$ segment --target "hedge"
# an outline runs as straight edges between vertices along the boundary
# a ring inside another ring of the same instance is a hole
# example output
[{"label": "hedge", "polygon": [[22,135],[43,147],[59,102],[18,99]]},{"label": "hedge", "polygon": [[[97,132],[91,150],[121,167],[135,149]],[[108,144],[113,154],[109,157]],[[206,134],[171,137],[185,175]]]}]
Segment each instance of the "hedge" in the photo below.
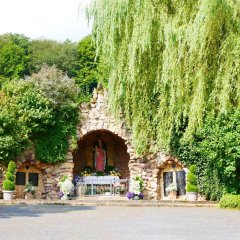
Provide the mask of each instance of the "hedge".
[{"label": "hedge", "polygon": [[232,208],[240,210],[240,195],[236,195],[226,194],[225,196],[224,194],[222,198],[221,198],[219,203],[221,208]]}]

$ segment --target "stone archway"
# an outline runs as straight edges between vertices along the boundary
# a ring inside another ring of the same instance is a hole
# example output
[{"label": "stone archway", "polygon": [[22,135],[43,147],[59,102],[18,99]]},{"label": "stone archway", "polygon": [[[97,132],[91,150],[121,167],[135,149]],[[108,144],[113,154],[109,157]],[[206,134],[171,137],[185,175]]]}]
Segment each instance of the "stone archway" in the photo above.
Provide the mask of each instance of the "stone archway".
[{"label": "stone archway", "polygon": [[[81,159],[74,169],[74,173],[77,173],[83,165],[85,161],[83,155],[85,154],[84,145],[88,145],[88,139],[94,138],[94,135],[98,133],[103,133],[113,137],[114,141],[121,143],[121,145],[126,147],[124,151],[129,154],[128,173],[122,175],[125,176],[129,176],[130,179],[140,175],[143,180],[143,192],[145,199],[156,199],[160,197],[159,188],[162,184],[159,184],[159,175],[162,170],[161,167],[163,163],[170,159],[175,159],[170,156],[166,155],[159,151],[159,152],[155,154],[148,153],[143,156],[138,156],[132,143],[132,135],[124,120],[123,114],[119,111],[119,117],[117,121],[108,110],[107,97],[107,92],[103,89],[94,89],[93,96],[89,104],[83,103],[80,108],[81,116],[81,120],[78,126],[77,130],[79,149],[77,153],[73,153],[74,159],[74,163],[76,163],[77,159]],[[91,149],[94,141],[93,139],[89,147]],[[106,139],[108,143],[112,140]],[[91,150],[88,154],[92,155]],[[90,164],[92,160],[88,160]],[[125,162],[124,166],[128,165]]]},{"label": "stone archway", "polygon": [[81,138],[78,142],[78,150],[73,153],[73,157],[74,167],[73,171],[74,175],[78,175],[83,168],[87,166],[93,167],[93,150],[96,143],[100,138],[106,151],[107,161],[107,166],[113,166],[118,169],[121,175],[121,178],[129,178],[130,176],[128,165],[130,158],[129,154],[127,152],[127,147],[124,140],[115,134],[107,130],[101,129],[97,130],[91,131],[83,136]]}]

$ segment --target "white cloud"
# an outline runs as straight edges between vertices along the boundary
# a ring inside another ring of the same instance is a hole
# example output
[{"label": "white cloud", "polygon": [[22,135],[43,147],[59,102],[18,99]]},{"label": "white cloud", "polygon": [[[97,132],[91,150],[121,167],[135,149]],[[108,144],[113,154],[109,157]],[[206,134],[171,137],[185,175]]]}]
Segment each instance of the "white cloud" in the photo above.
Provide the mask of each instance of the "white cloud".
[{"label": "white cloud", "polygon": [[0,35],[8,32],[19,33],[23,34],[33,39],[36,38],[48,38],[63,41],[67,39],[67,38],[73,41],[77,41],[91,32],[90,27],[89,27],[82,11],[79,11],[79,8],[82,8],[88,4],[90,0],[20,0],[0,0]]}]

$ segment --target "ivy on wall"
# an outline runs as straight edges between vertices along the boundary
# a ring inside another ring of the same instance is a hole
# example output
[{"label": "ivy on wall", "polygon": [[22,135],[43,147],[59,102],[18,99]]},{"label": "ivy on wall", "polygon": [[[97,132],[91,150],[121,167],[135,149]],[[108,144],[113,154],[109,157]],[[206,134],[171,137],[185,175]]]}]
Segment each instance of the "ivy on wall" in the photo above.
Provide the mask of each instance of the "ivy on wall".
[{"label": "ivy on wall", "polygon": [[197,167],[198,183],[200,190],[208,199],[215,200],[219,200],[224,193],[240,194],[240,190],[240,134],[240,110],[237,111],[219,114],[216,118],[212,117],[208,117],[205,122],[204,127],[199,132],[195,133],[192,140],[187,142],[177,142],[182,138],[175,138],[175,142],[173,143],[171,148],[173,153],[181,159],[186,165],[195,164]]}]

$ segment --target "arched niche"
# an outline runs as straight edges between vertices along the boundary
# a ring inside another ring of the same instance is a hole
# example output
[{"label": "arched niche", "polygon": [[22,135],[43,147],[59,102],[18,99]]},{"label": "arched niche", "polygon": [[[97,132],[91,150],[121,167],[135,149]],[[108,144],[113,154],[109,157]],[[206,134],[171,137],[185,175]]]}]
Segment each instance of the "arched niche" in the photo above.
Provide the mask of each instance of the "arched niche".
[{"label": "arched niche", "polygon": [[182,164],[180,162],[175,159],[170,159],[162,163],[159,167],[158,186],[158,199],[168,199],[168,194],[166,190],[166,189],[170,183],[173,183],[177,185],[178,189],[177,194],[177,198],[180,199],[184,199],[186,194],[185,188],[186,184],[186,170]]},{"label": "arched niche", "polygon": [[30,161],[27,161],[25,162],[17,168],[16,175],[15,183],[16,185],[16,198],[24,198],[25,194],[25,188],[26,184],[30,182],[33,183],[33,184],[35,188],[35,197],[39,199],[41,197],[43,190],[42,171],[41,169],[36,166],[36,164],[35,164]]},{"label": "arched niche", "polygon": [[129,154],[127,152],[127,147],[124,140],[117,135],[105,129],[95,130],[88,133],[82,136],[78,143],[78,148],[73,154],[74,169],[73,170],[74,175],[78,175],[83,168],[87,166],[93,167],[94,159],[94,148],[98,141],[100,139],[104,148],[106,152],[107,160],[107,165],[113,166],[117,168],[121,174],[121,178],[129,178],[130,175],[128,165],[130,158]]}]

